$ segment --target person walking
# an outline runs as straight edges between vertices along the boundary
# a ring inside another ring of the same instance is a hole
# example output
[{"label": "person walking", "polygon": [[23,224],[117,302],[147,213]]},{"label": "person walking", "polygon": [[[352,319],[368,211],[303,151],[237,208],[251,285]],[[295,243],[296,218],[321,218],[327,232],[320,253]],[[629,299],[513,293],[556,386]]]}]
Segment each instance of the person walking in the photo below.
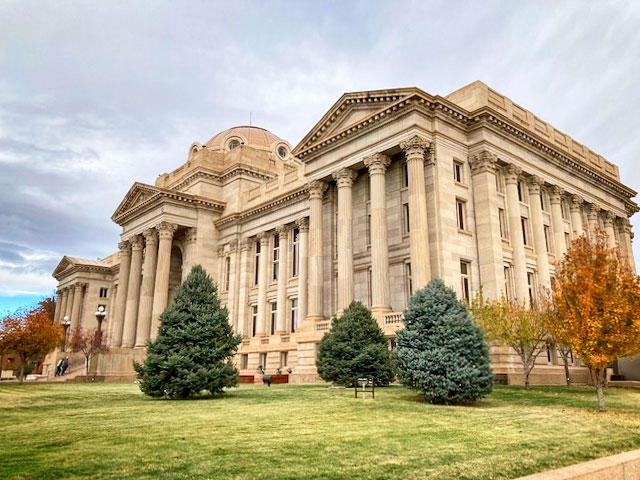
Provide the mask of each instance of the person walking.
[{"label": "person walking", "polygon": [[55,369],[55,373],[54,376],[61,376],[62,366],[64,360],[62,357],[58,362]]},{"label": "person walking", "polygon": [[61,371],[60,375],[64,375],[69,365],[68,356],[65,356],[61,364]]}]

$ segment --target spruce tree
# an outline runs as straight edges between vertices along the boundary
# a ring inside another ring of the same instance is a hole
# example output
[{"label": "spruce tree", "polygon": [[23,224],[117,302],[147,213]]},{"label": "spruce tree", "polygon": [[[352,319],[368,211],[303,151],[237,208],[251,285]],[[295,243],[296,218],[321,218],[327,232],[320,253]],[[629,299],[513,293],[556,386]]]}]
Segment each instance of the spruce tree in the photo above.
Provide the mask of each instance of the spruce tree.
[{"label": "spruce tree", "polygon": [[457,299],[455,293],[439,279],[434,279],[424,288],[418,291],[411,297],[409,307],[405,312],[404,318],[405,328],[397,333],[397,367],[399,380],[407,386],[422,391],[426,399],[437,404],[464,404],[471,403],[490,393],[493,385],[493,374],[490,367],[488,348],[484,340],[482,330],[473,323],[465,304]]},{"label": "spruce tree", "polygon": [[373,378],[376,385],[387,385],[394,377],[394,371],[390,353],[387,346],[387,339],[367,308],[362,303],[354,301],[344,312],[341,317],[334,317],[331,330],[325,334],[320,342],[316,365],[320,376],[326,381],[345,386],[352,386],[359,377]]},{"label": "spruce tree", "polygon": [[178,289],[173,303],[162,313],[157,338],[147,343],[147,354],[144,364],[135,363],[134,366],[139,378],[141,391],[152,397],[188,398],[206,391],[211,394],[221,393],[225,387],[237,386],[238,380],[238,372],[233,363],[233,357],[242,338],[233,335],[226,308],[221,308],[216,287],[203,268],[199,265],[192,268],[188,276]]}]

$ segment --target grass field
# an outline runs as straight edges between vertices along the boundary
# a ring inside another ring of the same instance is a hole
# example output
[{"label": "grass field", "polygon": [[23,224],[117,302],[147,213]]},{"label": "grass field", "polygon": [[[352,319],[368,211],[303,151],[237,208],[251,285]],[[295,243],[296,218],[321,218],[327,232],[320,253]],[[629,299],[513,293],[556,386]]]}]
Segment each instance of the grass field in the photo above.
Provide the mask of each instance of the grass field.
[{"label": "grass field", "polygon": [[435,406],[424,403],[421,397],[399,386],[378,390],[376,400],[354,400],[352,390],[332,390],[322,386],[243,386],[215,399],[181,401],[153,400],[143,396],[135,384],[4,384],[0,386],[0,479],[120,479],[297,478],[507,479],[640,447],[640,391],[611,389],[607,393],[608,413],[597,414],[593,389],[578,387],[533,388],[529,393],[518,387],[497,387],[492,396],[472,407]]}]

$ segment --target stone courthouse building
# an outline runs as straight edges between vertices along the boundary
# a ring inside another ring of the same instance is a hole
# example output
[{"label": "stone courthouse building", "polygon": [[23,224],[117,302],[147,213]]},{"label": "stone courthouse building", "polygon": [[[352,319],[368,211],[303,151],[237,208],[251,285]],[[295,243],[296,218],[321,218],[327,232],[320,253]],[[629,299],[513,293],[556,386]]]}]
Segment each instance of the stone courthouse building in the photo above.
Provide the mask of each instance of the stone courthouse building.
[{"label": "stone courthouse building", "polygon": [[[244,337],[236,358],[241,374],[253,375],[260,364],[269,372],[291,368],[290,382],[316,381],[315,361],[318,342],[331,327],[331,318],[357,299],[369,306],[392,345],[411,294],[438,276],[462,298],[470,299],[482,287],[484,295],[528,302],[540,285],[550,287],[554,261],[564,254],[571,239],[590,226],[599,225],[633,266],[629,217],[637,210],[633,190],[621,183],[617,166],[479,81],[442,98],[415,88],[345,93],[294,148],[275,134],[257,127],[235,127],[217,134],[204,144],[192,144],[185,164],[158,177],[154,186],[135,182],[111,218],[123,228],[117,252],[99,261],[64,256],[53,274],[59,282],[56,320],[95,329],[95,311],[101,304],[107,311],[102,327],[108,334],[111,352],[98,360],[97,373],[108,378],[133,378],[132,359],[143,359],[145,342],[156,336],[159,318],[192,266],[200,263],[215,280],[235,331]],[[521,381],[519,360],[506,349],[492,349],[493,369],[510,383]],[[532,382],[562,382],[565,376],[551,348],[532,372]],[[584,375],[584,368],[574,367],[575,376]]]}]

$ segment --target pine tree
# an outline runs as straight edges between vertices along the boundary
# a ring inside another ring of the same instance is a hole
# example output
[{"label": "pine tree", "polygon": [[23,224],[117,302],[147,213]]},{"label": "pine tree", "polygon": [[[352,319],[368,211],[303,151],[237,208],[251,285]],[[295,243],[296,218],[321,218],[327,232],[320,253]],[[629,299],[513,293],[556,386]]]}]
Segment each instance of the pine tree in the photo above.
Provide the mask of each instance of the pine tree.
[{"label": "pine tree", "polygon": [[325,334],[320,343],[316,365],[320,376],[325,380],[339,385],[352,386],[359,377],[373,378],[376,385],[387,385],[394,379],[394,370],[386,338],[369,311],[362,303],[353,301],[340,318],[334,317],[331,330]]},{"label": "pine tree", "polygon": [[187,398],[200,394],[203,390],[213,394],[221,393],[225,387],[237,386],[239,373],[231,361],[242,338],[233,335],[226,308],[221,308],[216,287],[203,268],[198,265],[193,268],[188,276],[178,289],[174,301],[160,316],[160,325],[157,338],[147,343],[147,356],[143,365],[138,364],[134,365],[140,381],[140,388],[146,394],[153,397]]},{"label": "pine tree", "polygon": [[423,392],[427,400],[437,404],[464,404],[471,403],[490,393],[493,385],[493,374],[490,367],[488,350],[481,329],[473,323],[464,303],[458,300],[454,292],[438,279],[434,279],[424,288],[418,291],[411,297],[410,304],[404,315],[405,328],[397,332],[397,365],[398,375],[403,384]]}]

